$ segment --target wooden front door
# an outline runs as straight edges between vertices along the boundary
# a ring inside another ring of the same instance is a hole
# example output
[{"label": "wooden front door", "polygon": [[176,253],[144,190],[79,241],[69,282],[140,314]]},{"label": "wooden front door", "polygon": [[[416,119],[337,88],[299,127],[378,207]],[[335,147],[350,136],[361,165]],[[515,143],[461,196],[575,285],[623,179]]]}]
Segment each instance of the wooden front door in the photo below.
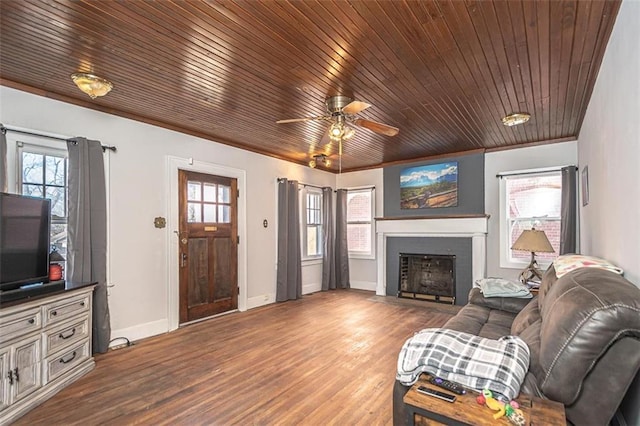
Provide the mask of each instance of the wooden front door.
[{"label": "wooden front door", "polygon": [[237,308],[238,289],[237,284],[237,179],[179,170],[179,235],[180,305],[179,312],[181,324],[207,317]]}]

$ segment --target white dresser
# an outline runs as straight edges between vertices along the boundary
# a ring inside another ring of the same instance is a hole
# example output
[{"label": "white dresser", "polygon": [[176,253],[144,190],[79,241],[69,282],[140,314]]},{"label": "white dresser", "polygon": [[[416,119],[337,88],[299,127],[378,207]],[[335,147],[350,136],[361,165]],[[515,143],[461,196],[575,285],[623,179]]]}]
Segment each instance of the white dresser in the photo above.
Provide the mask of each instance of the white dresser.
[{"label": "white dresser", "polygon": [[82,285],[78,286],[68,285],[68,290],[56,294],[22,302],[16,302],[7,307],[0,308],[0,424],[6,424],[18,418],[94,368],[91,346],[92,296],[94,285]]}]

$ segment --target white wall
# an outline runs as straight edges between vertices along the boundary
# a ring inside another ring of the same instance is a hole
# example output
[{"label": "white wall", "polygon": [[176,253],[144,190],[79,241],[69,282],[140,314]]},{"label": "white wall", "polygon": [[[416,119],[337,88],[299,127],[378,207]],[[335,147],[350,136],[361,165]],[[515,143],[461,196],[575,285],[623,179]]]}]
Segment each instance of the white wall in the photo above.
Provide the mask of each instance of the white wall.
[{"label": "white wall", "polygon": [[625,270],[625,277],[640,286],[640,94],[640,24],[640,2],[625,0],[621,7],[603,61],[579,137],[578,150],[581,167],[588,166],[589,178],[589,205],[581,207],[582,227],[581,235],[583,252],[611,260]]},{"label": "white wall", "polygon": [[487,247],[487,276],[510,278],[516,279],[523,268],[517,269],[500,267],[500,180],[495,176],[501,172],[560,166],[577,165],[577,142],[568,142],[493,152],[485,154],[485,212],[490,215],[488,224]]},{"label": "white wall", "polygon": [[[581,167],[588,166],[589,178],[589,205],[580,208],[582,253],[606,258],[624,269],[626,278],[640,287],[640,52],[640,2],[625,0],[622,4],[615,23],[584,120],[578,141],[578,154]],[[640,425],[640,375],[637,376],[621,408],[627,424]]]},{"label": "white wall", "polygon": [[[246,232],[241,236],[241,244],[247,244],[247,307],[258,306],[275,301],[276,264],[276,178],[285,177],[320,186],[335,187],[335,175],[146,124],[49,99],[5,87],[0,87],[0,122],[6,125],[66,136],[81,136],[99,140],[104,144],[117,146],[117,153],[109,154],[109,230],[110,234],[109,265],[110,303],[112,337],[125,336],[135,340],[168,330],[168,287],[171,281],[166,266],[169,244],[178,244],[172,228],[156,229],[153,225],[154,217],[161,216],[167,218],[169,214],[167,167],[169,156],[243,170],[246,172]],[[319,282],[320,267],[314,265],[303,272],[304,284]],[[263,228],[263,219],[268,219],[269,227]]]},{"label": "white wall", "polygon": [[[336,188],[343,188],[347,189],[368,186],[375,186],[375,212],[374,217],[383,217],[383,168],[377,168],[363,171],[338,174],[336,180]],[[377,280],[377,264],[375,259],[364,259],[350,258],[349,263],[351,288],[374,291],[376,290]],[[375,254],[375,248],[376,238],[374,232],[372,239],[374,245],[373,252]]]}]

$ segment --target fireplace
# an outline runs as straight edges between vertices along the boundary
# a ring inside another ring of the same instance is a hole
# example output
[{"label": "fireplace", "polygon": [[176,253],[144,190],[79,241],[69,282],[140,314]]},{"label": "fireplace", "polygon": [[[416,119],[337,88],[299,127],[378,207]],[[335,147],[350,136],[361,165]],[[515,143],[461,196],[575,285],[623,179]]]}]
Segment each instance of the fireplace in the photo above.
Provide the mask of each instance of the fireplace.
[{"label": "fireplace", "polygon": [[455,268],[456,285],[455,304],[465,305],[473,282],[486,276],[486,240],[488,224],[488,215],[450,215],[448,216],[416,217],[399,217],[376,218],[376,246],[377,280],[376,294],[396,296],[400,288],[398,281],[398,269],[399,253],[432,253],[442,255],[456,255]]},{"label": "fireplace", "polygon": [[455,304],[455,262],[456,256],[452,255],[420,254],[414,254],[400,253],[399,268],[399,286],[398,297],[428,300],[438,302]]}]

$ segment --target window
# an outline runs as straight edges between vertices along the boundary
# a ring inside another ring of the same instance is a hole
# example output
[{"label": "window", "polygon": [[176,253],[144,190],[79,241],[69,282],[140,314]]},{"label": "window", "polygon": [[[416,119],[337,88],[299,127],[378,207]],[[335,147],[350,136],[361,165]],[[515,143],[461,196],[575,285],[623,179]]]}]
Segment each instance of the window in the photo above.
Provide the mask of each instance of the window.
[{"label": "window", "polygon": [[231,223],[231,186],[227,185],[206,182],[192,181],[187,181],[187,221],[190,223]]},{"label": "window", "polygon": [[533,228],[544,231],[555,251],[554,253],[536,253],[536,259],[541,266],[549,263],[558,256],[560,243],[562,177],[559,171],[536,174],[524,174],[508,176],[503,176],[501,180],[501,267],[519,267],[527,264],[530,260],[531,256],[530,252],[510,250],[512,245],[524,230]]},{"label": "window", "polygon": [[301,218],[302,222],[303,255],[303,259],[307,259],[321,258],[323,254],[322,250],[323,244],[322,213],[321,214],[322,202],[322,193],[317,189],[309,187],[304,187],[302,191],[303,192],[302,201],[302,211]]},{"label": "window", "polygon": [[19,144],[18,156],[20,172],[18,186],[18,192],[25,195],[50,199],[52,217],[50,242],[52,247],[55,247],[62,256],[66,258],[67,236],[67,199],[68,195],[67,184],[68,162],[66,150],[63,150],[28,144]]},{"label": "window", "polygon": [[366,189],[358,189],[348,190],[347,195],[347,236],[349,255],[351,257],[373,258],[373,220],[374,193],[371,187]]}]

